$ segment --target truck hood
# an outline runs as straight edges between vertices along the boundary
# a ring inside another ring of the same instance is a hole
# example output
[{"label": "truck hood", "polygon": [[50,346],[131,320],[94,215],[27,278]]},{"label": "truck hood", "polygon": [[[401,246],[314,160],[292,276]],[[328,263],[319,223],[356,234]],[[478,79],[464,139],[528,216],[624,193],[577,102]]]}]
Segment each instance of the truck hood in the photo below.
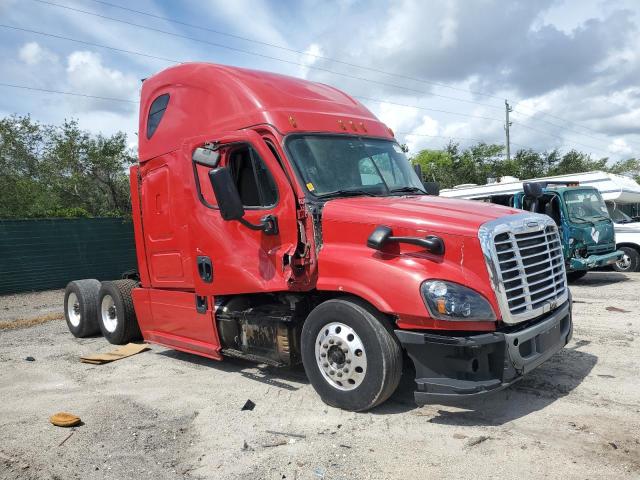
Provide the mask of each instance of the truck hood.
[{"label": "truck hood", "polygon": [[640,222],[631,222],[627,223],[614,223],[614,228],[616,233],[640,233]]},{"label": "truck hood", "polygon": [[430,234],[441,234],[477,237],[479,227],[486,222],[506,215],[523,213],[520,210],[482,202],[431,196],[397,196],[395,197],[354,197],[331,200],[325,205],[322,216],[323,220],[323,232],[330,234],[325,227],[339,226],[339,224],[356,224],[372,226],[385,225],[394,229],[394,234],[415,234],[420,231]]},{"label": "truck hood", "polygon": [[[393,313],[399,317],[398,325],[408,328],[462,328],[484,330],[493,328],[492,322],[443,322],[438,326],[436,320],[428,318],[422,297],[419,293],[421,283],[428,278],[445,280],[471,287],[489,300],[495,312],[500,312],[488,273],[478,233],[481,224],[501,217],[524,213],[520,210],[480,202],[429,196],[399,196],[395,197],[354,197],[331,200],[326,203],[322,212],[321,241],[318,252],[318,289],[348,292],[364,298],[383,312]],[[367,239],[378,225],[390,227],[395,236],[423,237],[437,234],[445,243],[444,255],[434,254],[419,246],[404,243],[392,244],[382,252],[367,247]]]}]

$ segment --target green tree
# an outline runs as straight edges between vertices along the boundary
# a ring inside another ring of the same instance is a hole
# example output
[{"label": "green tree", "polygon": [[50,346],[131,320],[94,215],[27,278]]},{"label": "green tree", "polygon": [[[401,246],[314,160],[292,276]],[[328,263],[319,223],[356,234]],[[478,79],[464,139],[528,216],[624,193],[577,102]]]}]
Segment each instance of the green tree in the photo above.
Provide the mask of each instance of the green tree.
[{"label": "green tree", "polygon": [[505,176],[512,176],[522,179],[526,179],[599,170],[630,176],[640,182],[640,160],[633,158],[619,161],[609,164],[608,158],[593,159],[589,154],[575,150],[562,154],[556,149],[544,152],[539,152],[532,149],[519,149],[509,161],[504,157],[504,146],[497,144],[479,143],[460,150],[459,144],[449,142],[443,149],[424,149],[411,158],[412,164],[420,164],[426,181],[438,181],[443,189],[466,183],[485,184],[488,178],[497,178]]},{"label": "green tree", "polygon": [[92,135],[80,129],[76,121],[65,121],[62,126],[43,125],[27,117],[12,116],[0,120],[0,218],[23,218],[65,216],[115,216],[128,215],[130,211],[127,167],[135,162],[135,155],[128,149],[126,135],[120,132],[110,136]]},{"label": "green tree", "polygon": [[576,150],[571,150],[563,155],[560,160],[553,164],[549,169],[547,173],[549,176],[584,172],[596,170],[606,170],[608,158],[602,158],[598,160],[593,160],[590,155]]}]

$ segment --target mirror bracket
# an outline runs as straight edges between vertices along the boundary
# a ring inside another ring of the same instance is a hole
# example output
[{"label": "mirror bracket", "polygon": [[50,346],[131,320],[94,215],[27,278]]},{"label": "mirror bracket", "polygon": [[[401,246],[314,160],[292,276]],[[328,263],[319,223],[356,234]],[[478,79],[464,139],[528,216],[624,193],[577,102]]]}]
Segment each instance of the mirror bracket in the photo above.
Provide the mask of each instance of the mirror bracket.
[{"label": "mirror bracket", "polygon": [[220,154],[218,150],[220,146],[217,142],[208,142],[197,148],[192,152],[192,160],[197,164],[208,167],[212,168],[216,168],[219,162],[220,158]]},{"label": "mirror bracket", "polygon": [[273,215],[266,215],[260,219],[261,223],[257,224],[253,224],[241,217],[238,221],[248,228],[252,230],[261,230],[267,235],[277,235],[279,232],[277,218]]},{"label": "mirror bracket", "polygon": [[430,235],[423,238],[419,237],[406,237],[392,236],[392,229],[386,226],[377,226],[367,240],[367,246],[372,249],[381,250],[389,243],[405,243],[419,246],[436,255],[443,255],[445,250],[445,245],[443,239],[437,236]]}]

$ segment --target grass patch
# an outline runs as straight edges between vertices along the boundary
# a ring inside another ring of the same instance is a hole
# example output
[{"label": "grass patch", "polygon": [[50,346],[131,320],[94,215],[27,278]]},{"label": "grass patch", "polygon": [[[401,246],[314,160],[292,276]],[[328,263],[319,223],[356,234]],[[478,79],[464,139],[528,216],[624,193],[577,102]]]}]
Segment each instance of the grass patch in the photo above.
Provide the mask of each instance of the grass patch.
[{"label": "grass patch", "polygon": [[10,330],[23,328],[27,328],[42,324],[47,322],[64,319],[64,315],[60,313],[53,313],[51,314],[43,315],[38,317],[27,319],[20,319],[8,321],[4,321],[0,322],[0,330]]}]

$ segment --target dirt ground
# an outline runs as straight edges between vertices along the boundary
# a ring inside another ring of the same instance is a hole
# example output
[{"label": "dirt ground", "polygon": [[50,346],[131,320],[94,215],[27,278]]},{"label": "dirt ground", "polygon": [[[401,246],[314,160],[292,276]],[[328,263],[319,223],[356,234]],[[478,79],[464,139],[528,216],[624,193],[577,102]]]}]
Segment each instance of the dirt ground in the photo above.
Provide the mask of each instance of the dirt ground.
[{"label": "dirt ground", "polygon": [[[390,401],[368,413],[345,412],[323,405],[301,371],[264,368],[238,360],[217,362],[157,347],[133,357],[100,366],[79,363],[79,355],[112,349],[103,338],[76,339],[68,333],[64,321],[54,320],[27,328],[0,330],[0,478],[5,479],[292,479],[397,479],[453,478],[640,479],[640,275],[596,272],[573,285],[575,334],[570,345],[515,386],[467,409],[433,406],[418,408],[412,402],[412,382],[408,378]],[[50,314],[61,307],[61,292],[0,298],[0,309],[4,320],[28,318],[32,314]],[[84,424],[71,430],[52,426],[47,417],[60,410],[79,414]],[[240,410],[248,398],[257,404],[253,410]]]}]

